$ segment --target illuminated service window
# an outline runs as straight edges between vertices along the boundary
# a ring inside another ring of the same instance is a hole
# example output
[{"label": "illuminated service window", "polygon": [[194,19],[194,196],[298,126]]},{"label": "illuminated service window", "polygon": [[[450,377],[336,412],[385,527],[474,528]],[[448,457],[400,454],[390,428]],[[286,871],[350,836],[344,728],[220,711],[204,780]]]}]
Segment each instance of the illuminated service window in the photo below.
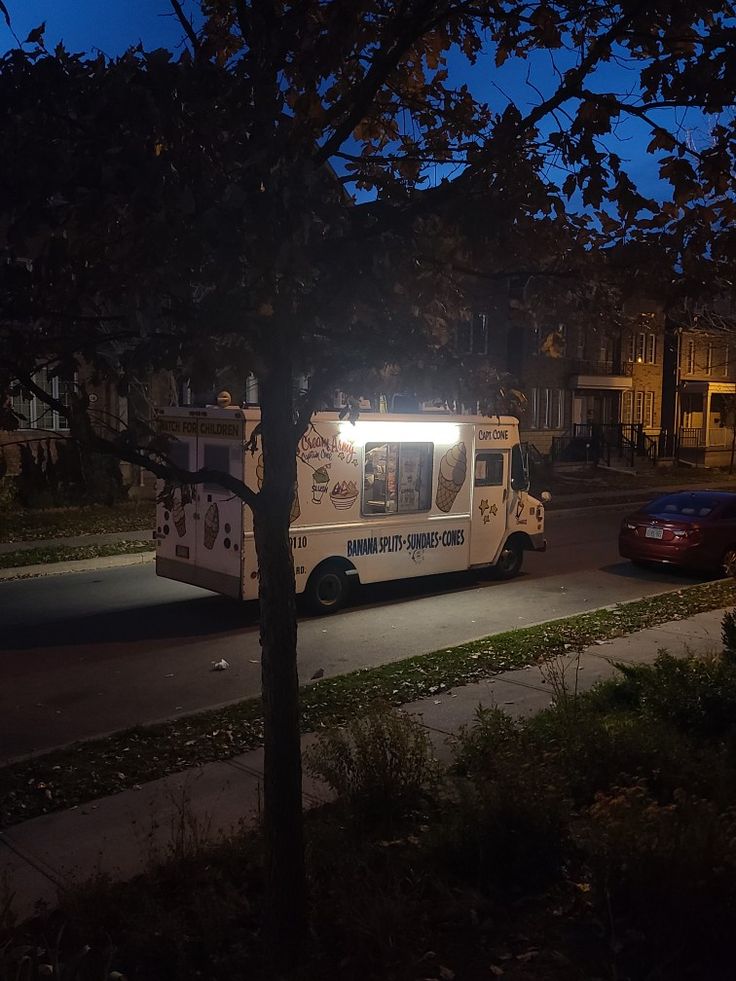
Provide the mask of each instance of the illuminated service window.
[{"label": "illuminated service window", "polygon": [[363,486],[363,513],[368,515],[406,513],[425,511],[431,508],[432,488],[432,469],[433,443],[388,443],[368,443],[365,448]]}]

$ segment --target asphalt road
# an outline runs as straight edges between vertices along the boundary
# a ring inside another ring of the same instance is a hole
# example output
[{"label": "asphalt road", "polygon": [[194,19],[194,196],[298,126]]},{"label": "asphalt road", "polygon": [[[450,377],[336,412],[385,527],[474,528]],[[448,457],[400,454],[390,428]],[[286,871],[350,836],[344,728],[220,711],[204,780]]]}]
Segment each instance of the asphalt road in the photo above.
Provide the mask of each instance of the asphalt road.
[{"label": "asphalt road", "polygon": [[[81,739],[230,702],[258,692],[261,684],[256,604],[241,604],[198,589],[157,578],[152,565],[0,583],[0,760],[4,761]],[[327,676],[426,652],[513,628],[689,585],[696,580],[671,571],[645,571],[618,559],[615,534],[627,506],[584,512],[553,512],[546,517],[550,549],[544,554],[526,554],[523,574],[512,582],[498,583],[467,574],[364,587],[351,607],[329,618],[302,617],[299,629],[299,671],[303,681],[321,668]],[[213,673],[210,663],[224,657],[231,669]]]}]

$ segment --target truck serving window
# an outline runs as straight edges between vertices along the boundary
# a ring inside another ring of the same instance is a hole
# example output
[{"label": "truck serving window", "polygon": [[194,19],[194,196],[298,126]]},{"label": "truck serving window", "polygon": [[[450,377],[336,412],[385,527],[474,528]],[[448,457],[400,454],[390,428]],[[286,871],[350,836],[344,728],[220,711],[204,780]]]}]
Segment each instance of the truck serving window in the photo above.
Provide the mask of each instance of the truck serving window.
[{"label": "truck serving window", "polygon": [[364,465],[362,513],[368,515],[406,513],[425,511],[431,508],[433,443],[368,443],[365,448]]},{"label": "truck serving window", "polygon": [[504,482],[504,475],[503,454],[496,452],[482,452],[476,454],[475,461],[475,486],[480,487],[501,486]]}]

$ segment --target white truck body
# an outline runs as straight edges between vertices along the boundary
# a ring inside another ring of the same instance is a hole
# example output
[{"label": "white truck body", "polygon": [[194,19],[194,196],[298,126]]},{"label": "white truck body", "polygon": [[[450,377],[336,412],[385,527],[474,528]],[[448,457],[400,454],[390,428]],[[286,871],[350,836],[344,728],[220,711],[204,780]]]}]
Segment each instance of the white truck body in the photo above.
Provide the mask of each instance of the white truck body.
[{"label": "white truck body", "polygon": [[[317,413],[300,442],[297,455],[297,489],[292,510],[291,537],[297,592],[314,589],[315,576],[328,567],[368,583],[494,566],[513,549],[520,554],[523,549],[544,550],[544,507],[528,493],[517,419],[510,417],[457,416],[431,413],[414,415],[362,414],[355,423],[339,419],[337,412]],[[258,572],[251,511],[236,497],[214,484],[179,488],[157,510],[157,574],[245,600],[258,596]],[[259,421],[258,408],[165,408],[158,413],[158,430],[172,437],[169,454],[180,466],[193,471],[203,467],[227,471],[258,491],[263,468],[259,436],[252,438]]]}]

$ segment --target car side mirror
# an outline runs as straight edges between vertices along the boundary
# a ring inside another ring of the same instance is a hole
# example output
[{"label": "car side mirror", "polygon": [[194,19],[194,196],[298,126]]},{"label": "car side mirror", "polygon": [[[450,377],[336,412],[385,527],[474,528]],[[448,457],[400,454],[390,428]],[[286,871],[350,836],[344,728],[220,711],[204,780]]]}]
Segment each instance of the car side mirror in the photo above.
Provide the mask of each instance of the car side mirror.
[{"label": "car side mirror", "polygon": [[541,496],[541,501],[545,504],[551,503],[552,499],[552,494],[548,491],[543,491],[540,496]]}]

